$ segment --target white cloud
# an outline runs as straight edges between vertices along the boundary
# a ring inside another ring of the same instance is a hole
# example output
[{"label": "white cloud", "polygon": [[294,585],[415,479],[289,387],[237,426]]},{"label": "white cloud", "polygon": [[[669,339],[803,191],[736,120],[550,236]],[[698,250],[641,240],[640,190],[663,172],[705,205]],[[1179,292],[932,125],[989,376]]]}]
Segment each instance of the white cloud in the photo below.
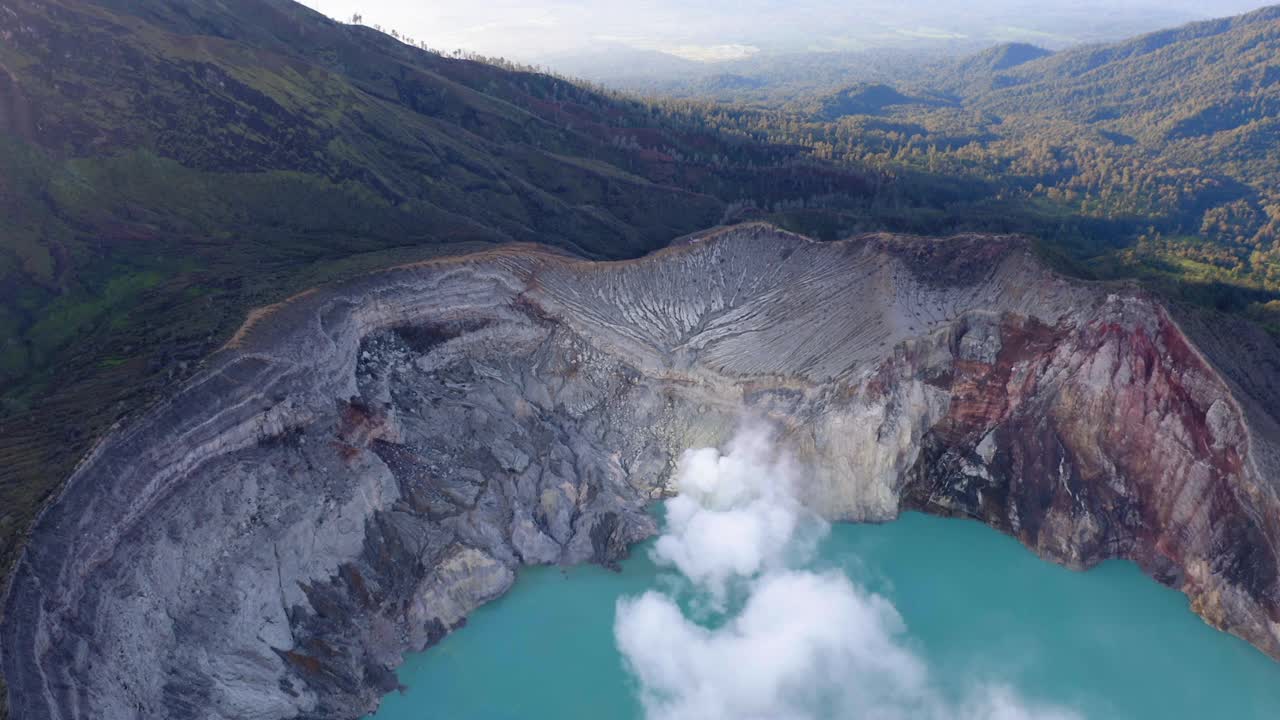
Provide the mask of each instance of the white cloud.
[{"label": "white cloud", "polygon": [[844,575],[778,571],[765,574],[751,591],[742,610],[726,624],[712,631],[686,619],[674,601],[653,591],[619,605],[617,632],[619,647],[643,689],[641,698],[649,718],[656,720],[714,720],[720,718],[806,718],[822,716],[824,707],[841,717],[897,717],[924,694],[925,671],[921,661],[894,641],[903,624],[892,606],[881,597],[860,593]]},{"label": "white cloud", "polygon": [[963,700],[949,701],[931,683],[926,662],[912,650],[905,624],[889,600],[861,588],[841,573],[807,571],[815,539],[825,526],[797,502],[792,491],[799,472],[795,462],[778,449],[767,429],[749,425],[737,435],[723,455],[712,447],[685,452],[675,473],[679,495],[667,503],[667,529],[654,546],[655,561],[678,570],[692,594],[685,607],[709,604],[719,611],[710,618],[695,619],[672,595],[657,591],[619,600],[615,628],[618,649],[640,685],[640,695],[648,720],[817,720],[821,718],[870,718],[885,720],[1068,720],[1077,716],[1065,710],[1032,706],[1007,687],[976,685]]}]

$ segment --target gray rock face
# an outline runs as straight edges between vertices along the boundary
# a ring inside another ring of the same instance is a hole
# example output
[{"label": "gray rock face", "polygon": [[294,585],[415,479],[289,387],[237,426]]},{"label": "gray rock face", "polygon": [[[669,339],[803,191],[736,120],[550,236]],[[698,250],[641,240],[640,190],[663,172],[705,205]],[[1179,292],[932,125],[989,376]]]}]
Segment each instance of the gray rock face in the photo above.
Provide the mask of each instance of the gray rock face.
[{"label": "gray rock face", "polygon": [[522,248],[399,268],[301,296],[258,315],[194,382],[143,420],[109,437],[81,466],[39,523],[13,581],[0,641],[11,706],[19,718],[348,718],[361,716],[395,685],[394,670],[404,653],[428,646],[511,586],[522,563],[613,563],[656,528],[644,508],[662,493],[675,456],[686,447],[720,443],[746,413],[768,418],[811,470],[804,499],[834,520],[887,521],[905,507],[979,517],[1056,561],[1083,568],[1109,557],[1131,557],[1159,579],[1185,591],[1205,619],[1280,657],[1280,531],[1277,348],[1253,329],[1185,318],[1180,322],[1143,294],[1074,283],[1050,273],[1015,238],[961,237],[938,241],[876,236],[822,245],[763,226],[739,226],[631,263],[589,263]]}]

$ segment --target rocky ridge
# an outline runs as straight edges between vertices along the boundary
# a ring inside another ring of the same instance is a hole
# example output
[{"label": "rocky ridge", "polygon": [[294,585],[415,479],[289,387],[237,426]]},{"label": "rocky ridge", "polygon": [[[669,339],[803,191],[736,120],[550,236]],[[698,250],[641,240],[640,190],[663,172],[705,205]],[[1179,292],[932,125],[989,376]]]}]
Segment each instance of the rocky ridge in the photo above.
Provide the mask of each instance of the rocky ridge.
[{"label": "rocky ridge", "polygon": [[1183,590],[1204,619],[1280,659],[1280,497],[1280,369],[1275,343],[1247,325],[1171,312],[1138,290],[1070,281],[1045,269],[1019,238],[973,236],[934,240],[876,235],[824,245],[759,224],[715,231],[637,261],[592,264],[527,246],[397,268],[301,296],[256,316],[199,376],[165,405],[99,444],[39,521],[10,587],[0,645],[11,707],[19,718],[348,718],[361,716],[395,685],[394,668],[404,653],[428,646],[511,585],[522,563],[615,562],[655,528],[645,506],[663,493],[673,458],[687,446],[721,443],[745,413],[767,418],[811,470],[801,494],[832,520],[884,521],[906,508],[980,518],[1054,561],[1082,569],[1110,557],[1132,558],[1160,581]]}]

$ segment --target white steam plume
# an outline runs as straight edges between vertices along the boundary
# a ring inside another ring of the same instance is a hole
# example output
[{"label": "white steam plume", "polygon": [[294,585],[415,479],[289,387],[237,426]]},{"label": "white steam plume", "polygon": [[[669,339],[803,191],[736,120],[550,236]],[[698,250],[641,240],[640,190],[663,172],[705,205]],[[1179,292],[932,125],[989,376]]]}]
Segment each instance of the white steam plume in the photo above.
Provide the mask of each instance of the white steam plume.
[{"label": "white steam plume", "polygon": [[814,540],[826,527],[795,500],[792,487],[798,466],[787,454],[778,453],[767,428],[752,424],[741,429],[730,443],[726,455],[711,447],[685,451],[676,470],[677,496],[666,502],[666,531],[655,543],[654,556],[658,564],[672,566],[720,605],[734,580],[754,577],[760,572],[785,567],[790,557],[811,549],[812,543],[797,542],[797,534]]},{"label": "white steam plume", "polygon": [[719,612],[700,624],[671,595],[656,591],[618,601],[615,637],[626,664],[638,681],[647,720],[809,720],[853,718],[875,720],[1074,720],[1077,715],[1060,709],[1032,707],[1007,687],[976,687],[964,702],[949,702],[931,685],[926,663],[908,647],[904,622],[889,600],[858,587],[845,574],[804,570],[825,525],[798,503],[792,489],[800,471],[796,462],[778,448],[768,429],[748,424],[734,437],[724,455],[712,448],[685,451],[675,473],[679,495],[667,502],[667,527],[653,549],[654,560],[679,572],[692,594],[692,607],[708,606]]}]

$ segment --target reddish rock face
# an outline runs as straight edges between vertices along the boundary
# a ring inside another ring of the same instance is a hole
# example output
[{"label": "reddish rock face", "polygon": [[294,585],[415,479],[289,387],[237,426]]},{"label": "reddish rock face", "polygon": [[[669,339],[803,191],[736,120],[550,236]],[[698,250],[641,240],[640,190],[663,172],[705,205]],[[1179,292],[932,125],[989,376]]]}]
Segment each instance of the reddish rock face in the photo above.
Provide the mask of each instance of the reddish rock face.
[{"label": "reddish rock face", "polygon": [[1241,450],[1248,447],[1240,410],[1223,382],[1164,311],[1150,306],[1109,308],[1082,327],[1051,327],[1012,315],[1004,315],[985,343],[970,339],[971,329],[961,325],[951,340],[955,361],[951,372],[933,381],[952,395],[948,414],[927,432],[903,494],[903,508],[974,517],[1011,534],[1047,558],[1079,570],[1111,558],[1130,558],[1161,582],[1186,592],[1196,611],[1214,626],[1236,633],[1274,656],[1280,656],[1274,624],[1280,620],[1280,578],[1265,519],[1280,517],[1280,507],[1246,470]]}]

